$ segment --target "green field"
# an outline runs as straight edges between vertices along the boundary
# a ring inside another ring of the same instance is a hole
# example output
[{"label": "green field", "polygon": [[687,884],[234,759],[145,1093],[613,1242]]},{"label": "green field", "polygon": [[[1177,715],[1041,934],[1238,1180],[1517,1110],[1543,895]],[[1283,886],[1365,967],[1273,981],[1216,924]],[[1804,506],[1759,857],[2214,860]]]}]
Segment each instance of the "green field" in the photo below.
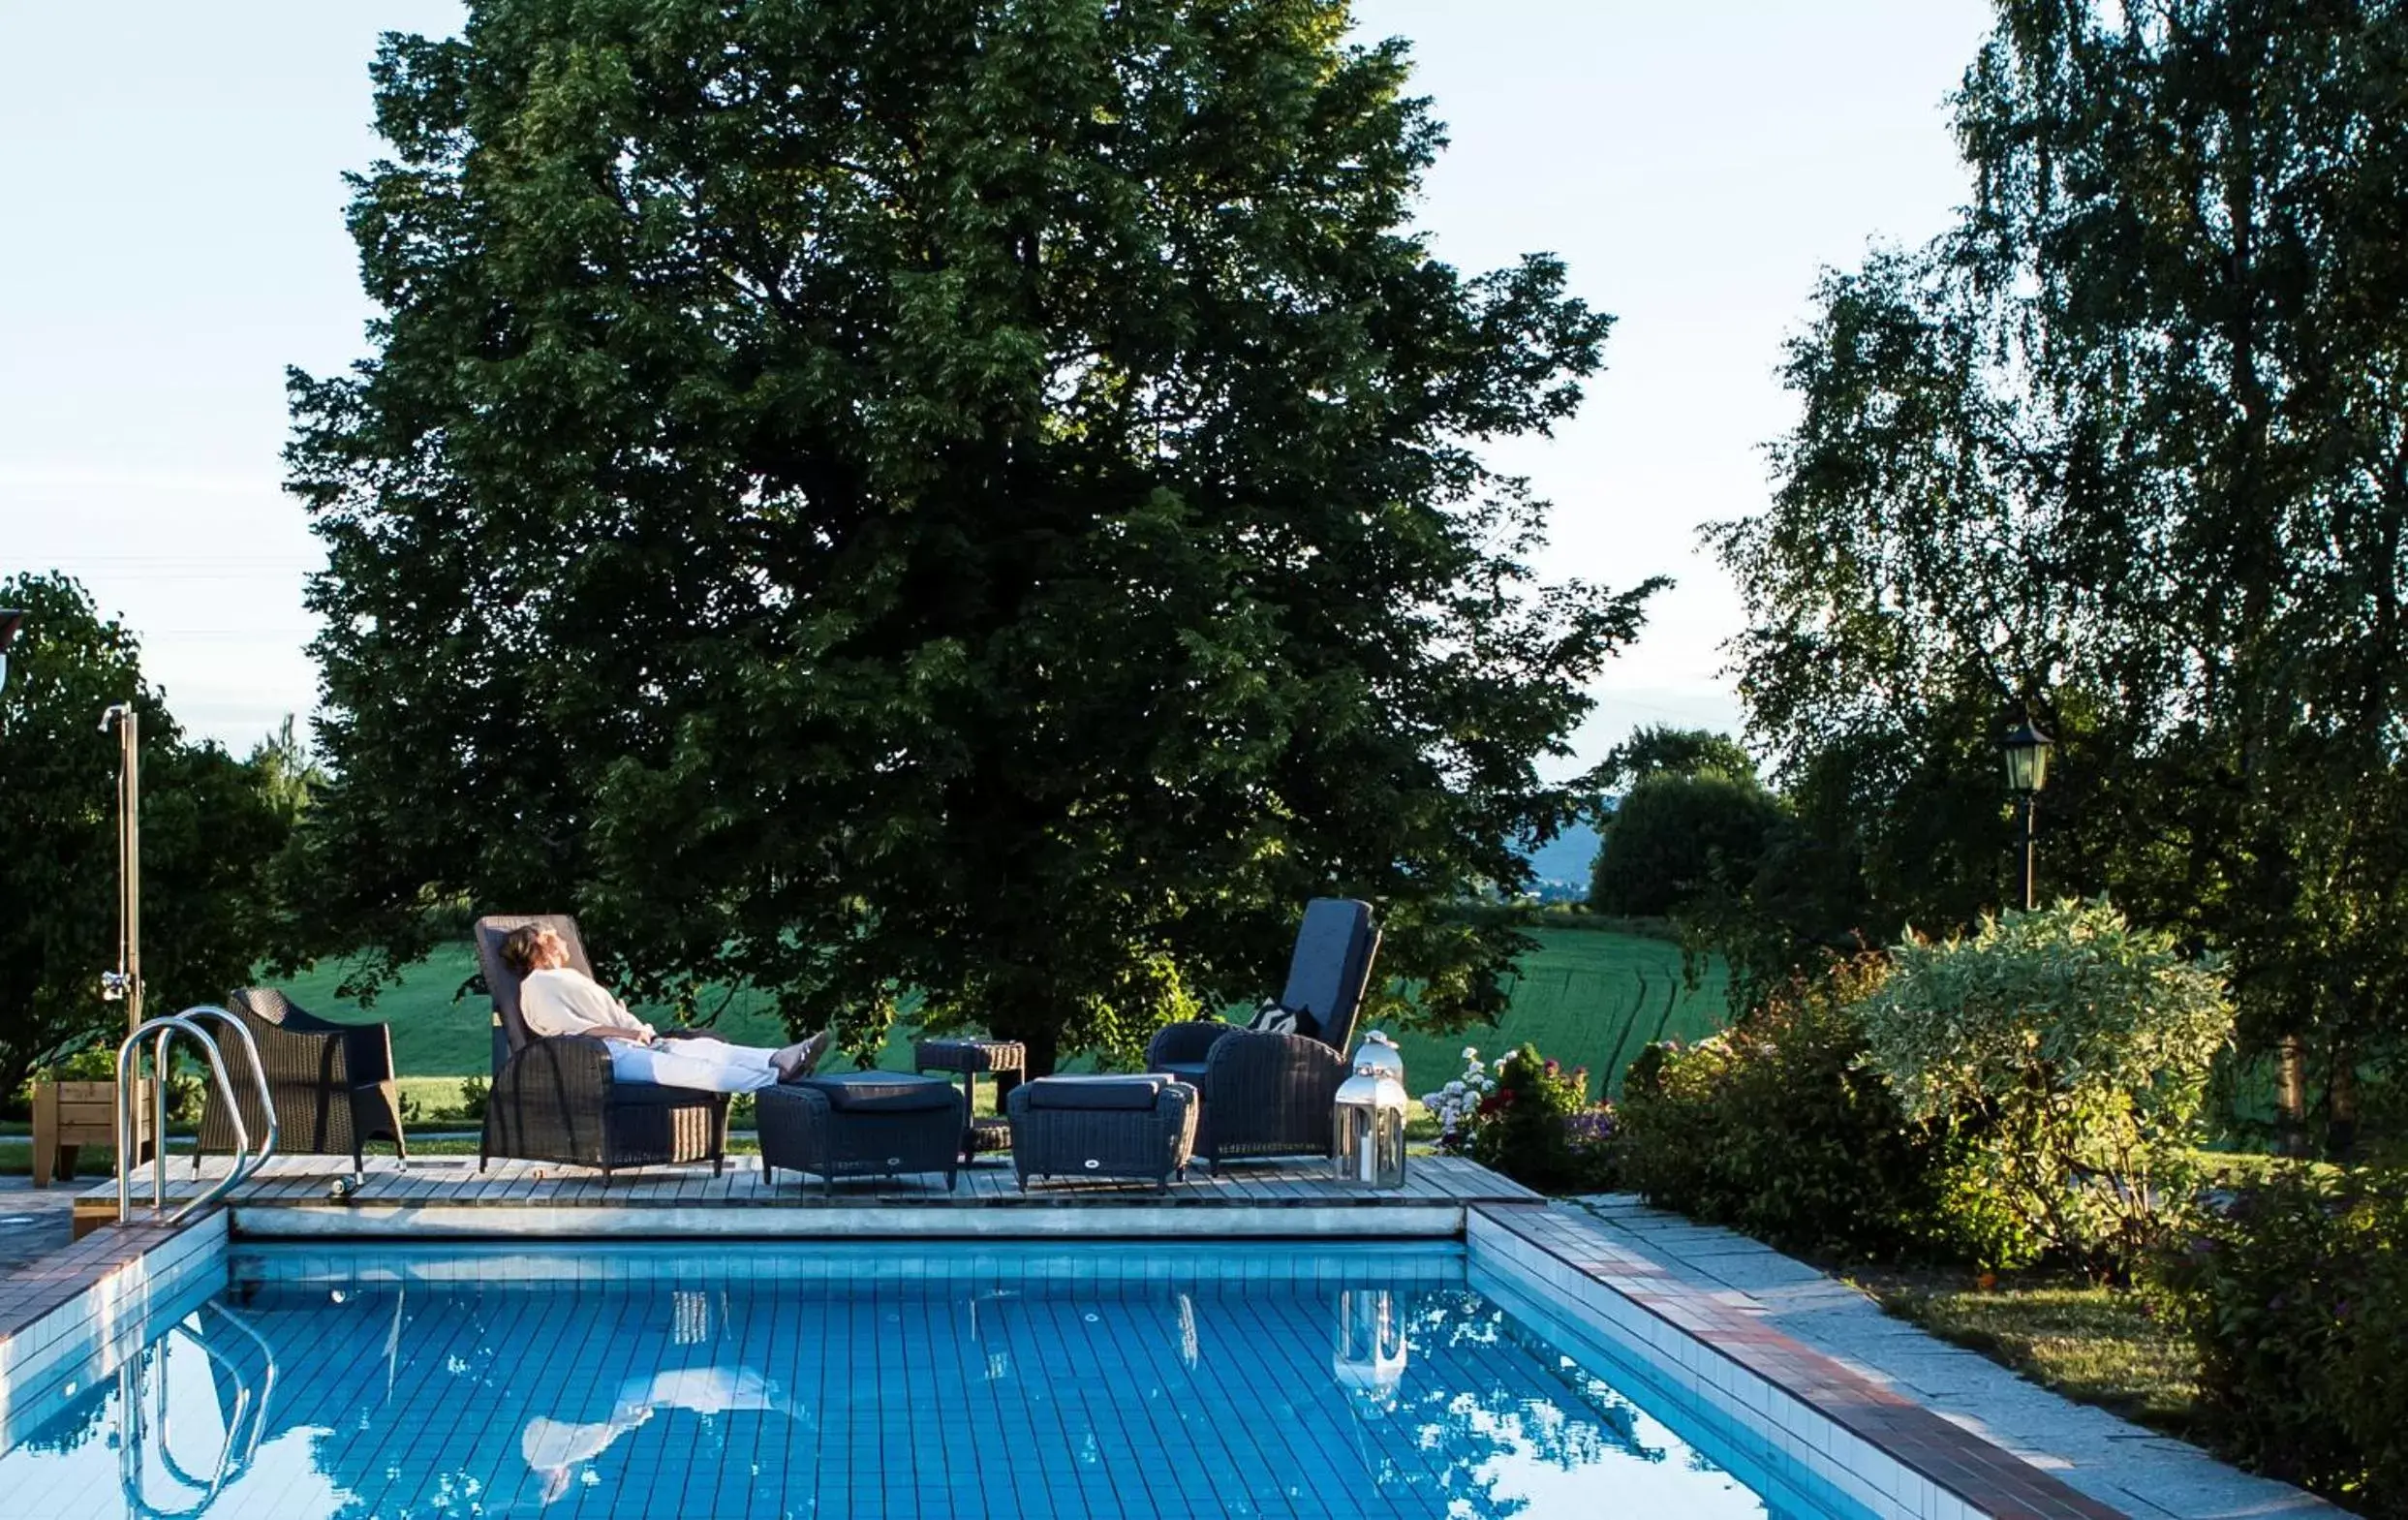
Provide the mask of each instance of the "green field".
[{"label": "green field", "polygon": [[[1724,980],[1717,967],[1693,991],[1683,984],[1680,949],[1667,942],[1611,931],[1542,928],[1531,931],[1542,946],[1526,960],[1513,990],[1511,1010],[1498,1026],[1451,1035],[1402,1034],[1409,1089],[1417,1095],[1459,1073],[1463,1046],[1477,1046],[1490,1059],[1527,1041],[1569,1067],[1587,1066],[1596,1085],[1619,1084],[1621,1070],[1646,1041],[1671,1035],[1689,1039],[1714,1031],[1724,1019]],[[474,954],[465,945],[441,950],[378,998],[372,1014],[392,1025],[396,1065],[418,1102],[430,1109],[451,1106],[458,1077],[485,1072],[489,1066],[488,1008],[480,995],[453,996],[474,972]],[[722,1033],[744,1043],[779,1044],[787,1038],[762,997],[739,995],[716,1022]],[[280,983],[302,1007],[336,1017],[356,1016],[332,995],[341,968],[329,964]],[[908,1067],[912,1030],[898,1026],[877,1064],[892,1069]],[[663,1023],[666,1010],[637,1007],[638,1014]]]}]

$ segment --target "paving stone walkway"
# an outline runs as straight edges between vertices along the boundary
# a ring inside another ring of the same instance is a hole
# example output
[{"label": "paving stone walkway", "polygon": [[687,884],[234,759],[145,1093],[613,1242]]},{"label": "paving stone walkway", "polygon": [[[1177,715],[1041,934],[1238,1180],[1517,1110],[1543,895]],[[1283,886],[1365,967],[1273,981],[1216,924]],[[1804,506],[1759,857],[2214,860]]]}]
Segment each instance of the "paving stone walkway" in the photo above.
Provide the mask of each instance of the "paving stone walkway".
[{"label": "paving stone walkway", "polygon": [[0,1277],[52,1252],[64,1250],[70,1243],[72,1203],[79,1190],[72,1183],[55,1183],[47,1189],[36,1190],[26,1177],[0,1177]]},{"label": "paving stone walkway", "polygon": [[1954,1347],[1886,1314],[1862,1292],[1744,1235],[1647,1207],[1631,1194],[1600,1194],[1577,1202],[1620,1244],[1653,1257],[1674,1274],[1712,1288],[1730,1305],[1758,1314],[1785,1333],[1924,1404],[1941,1416],[2021,1456],[2091,1498],[2144,1520],[2346,1519],[2346,1512],[2288,1485],[2242,1473],[2189,1445],[2045,1390],[1976,1352]]}]

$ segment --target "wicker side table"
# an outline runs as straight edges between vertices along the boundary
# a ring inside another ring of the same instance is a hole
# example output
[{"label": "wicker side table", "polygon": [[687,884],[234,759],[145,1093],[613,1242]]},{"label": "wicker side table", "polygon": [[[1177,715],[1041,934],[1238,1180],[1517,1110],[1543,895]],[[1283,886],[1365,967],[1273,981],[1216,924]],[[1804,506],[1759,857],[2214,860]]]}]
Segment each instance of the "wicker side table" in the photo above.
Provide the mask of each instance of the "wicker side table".
[{"label": "wicker side table", "polygon": [[976,1115],[974,1088],[978,1073],[1025,1072],[1026,1049],[1021,1042],[977,1039],[940,1039],[917,1040],[914,1051],[915,1070],[921,1072],[942,1071],[961,1075],[966,1116],[961,1157],[963,1164],[974,1164],[979,1153],[999,1153],[1010,1148],[1009,1121],[1000,1116],[981,1118]]}]

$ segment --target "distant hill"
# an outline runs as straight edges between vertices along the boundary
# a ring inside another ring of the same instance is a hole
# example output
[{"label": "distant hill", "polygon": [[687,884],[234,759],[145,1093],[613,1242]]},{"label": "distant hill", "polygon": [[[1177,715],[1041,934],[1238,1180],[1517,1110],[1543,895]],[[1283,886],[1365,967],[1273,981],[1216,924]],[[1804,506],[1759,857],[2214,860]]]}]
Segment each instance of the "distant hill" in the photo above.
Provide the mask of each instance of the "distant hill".
[{"label": "distant hill", "polygon": [[[1590,882],[1591,867],[1600,847],[1600,837],[1593,827],[1576,823],[1544,848],[1523,852],[1530,862],[1537,884],[1542,887],[1551,883],[1573,888],[1571,895],[1585,897]],[[1542,897],[1556,895],[1541,890]]]}]

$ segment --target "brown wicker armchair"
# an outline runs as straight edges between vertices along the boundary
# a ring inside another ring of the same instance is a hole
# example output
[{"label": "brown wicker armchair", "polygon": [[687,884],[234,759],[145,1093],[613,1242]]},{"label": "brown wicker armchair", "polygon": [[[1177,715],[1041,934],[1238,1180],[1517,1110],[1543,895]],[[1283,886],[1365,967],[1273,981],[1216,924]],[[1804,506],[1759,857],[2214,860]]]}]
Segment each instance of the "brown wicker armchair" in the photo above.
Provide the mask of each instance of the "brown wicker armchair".
[{"label": "brown wicker armchair", "polygon": [[1368,904],[1353,900],[1317,899],[1309,904],[1298,935],[1281,1007],[1311,1012],[1319,1027],[1313,1036],[1259,1033],[1215,1019],[1175,1022],[1158,1031],[1148,1046],[1148,1069],[1195,1086],[1202,1101],[1193,1153],[1216,1167],[1226,1159],[1281,1155],[1328,1154],[1333,1140],[1332,1108],[1337,1089],[1349,1073],[1346,1053],[1380,938]]},{"label": "brown wicker armchair", "polygon": [[[273,988],[247,988],[229,994],[226,1008],[243,1022],[257,1046],[279,1127],[278,1150],[288,1154],[351,1155],[355,1170],[364,1169],[364,1144],[373,1139],[388,1140],[404,1163],[408,1158],[394,1074],[388,1024],[342,1024],[313,1015]],[[221,1092],[208,1083],[194,1164],[210,1151],[232,1152],[236,1134]],[[230,1070],[244,1125],[255,1142],[266,1129],[256,1087],[239,1072]],[[242,1058],[239,1040],[220,1040],[220,1049],[238,1064]]]},{"label": "brown wicker armchair", "polygon": [[619,1081],[613,1074],[606,1041],[588,1036],[538,1037],[525,1028],[519,1006],[519,977],[502,961],[501,946],[510,932],[528,923],[548,926],[562,937],[573,969],[593,975],[573,917],[556,915],[489,915],[476,920],[475,937],[481,975],[511,1053],[493,1078],[483,1125],[479,1166],[497,1157],[593,1166],[603,1170],[707,1160],[723,1171],[728,1132],[729,1095],[655,1084]]}]

